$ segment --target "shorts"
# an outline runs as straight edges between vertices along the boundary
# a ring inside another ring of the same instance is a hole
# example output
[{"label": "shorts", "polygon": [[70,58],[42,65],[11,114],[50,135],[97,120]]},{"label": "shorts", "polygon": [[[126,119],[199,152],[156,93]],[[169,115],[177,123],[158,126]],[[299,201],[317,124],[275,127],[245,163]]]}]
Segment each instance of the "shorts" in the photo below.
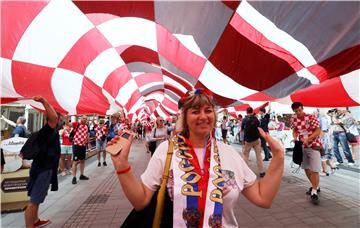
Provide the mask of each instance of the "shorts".
[{"label": "shorts", "polygon": [[39,204],[44,202],[46,196],[50,185],[52,174],[52,169],[44,171],[40,173],[39,173],[35,180],[35,181],[33,184],[30,195],[30,202],[35,204]]},{"label": "shorts", "polygon": [[320,172],[321,170],[321,156],[319,151],[311,148],[303,148],[303,160],[301,166],[304,169],[308,169],[312,171],[313,172]]},{"label": "shorts", "polygon": [[83,146],[73,145],[73,161],[84,160],[85,160],[86,154],[86,146]]},{"label": "shorts", "polygon": [[61,145],[61,154],[64,155],[72,155],[73,149],[72,150],[72,145]]},{"label": "shorts", "polygon": [[105,151],[106,141],[104,141],[96,139],[96,150],[99,151]]}]

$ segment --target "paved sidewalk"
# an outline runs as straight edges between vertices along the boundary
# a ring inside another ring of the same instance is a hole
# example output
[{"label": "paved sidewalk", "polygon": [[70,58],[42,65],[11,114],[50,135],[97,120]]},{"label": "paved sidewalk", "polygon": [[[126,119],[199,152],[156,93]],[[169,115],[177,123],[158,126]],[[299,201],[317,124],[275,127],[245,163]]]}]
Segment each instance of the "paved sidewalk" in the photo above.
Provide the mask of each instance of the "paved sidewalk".
[{"label": "paved sidewalk", "polygon": [[[290,162],[291,158],[286,155],[285,171],[280,190],[273,204],[271,209],[264,209],[254,206],[242,196],[235,210],[236,215],[240,227],[343,227],[360,227],[360,192],[359,173],[347,170],[339,169],[335,174],[328,177],[321,177],[320,205],[313,206],[305,192],[310,186],[302,170],[294,175]],[[132,208],[122,192],[109,157],[107,167],[97,167],[97,158],[93,157],[86,161],[85,174],[91,178],[87,181],[80,181],[75,185],[71,185],[71,176],[60,177],[59,192],[50,192],[44,204],[40,205],[40,218],[49,218],[53,223],[46,227],[97,227],[101,228],[110,227],[119,227]],[[146,153],[142,143],[134,142],[130,156],[130,161],[136,176],[140,175],[146,167],[150,155]],[[24,227],[24,217],[22,213],[2,214],[1,227]],[[255,154],[251,152],[250,167],[255,170]],[[241,153],[241,147],[235,144],[235,149]]]}]

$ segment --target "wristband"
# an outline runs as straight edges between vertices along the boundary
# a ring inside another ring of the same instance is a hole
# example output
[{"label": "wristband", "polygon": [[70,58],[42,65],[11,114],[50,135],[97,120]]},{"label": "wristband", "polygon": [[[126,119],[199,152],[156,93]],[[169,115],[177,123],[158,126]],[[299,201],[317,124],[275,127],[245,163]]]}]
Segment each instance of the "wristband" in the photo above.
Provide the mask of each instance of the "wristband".
[{"label": "wristband", "polygon": [[118,175],[127,173],[131,170],[131,166],[128,167],[128,168],[120,170],[117,170],[116,172]]}]

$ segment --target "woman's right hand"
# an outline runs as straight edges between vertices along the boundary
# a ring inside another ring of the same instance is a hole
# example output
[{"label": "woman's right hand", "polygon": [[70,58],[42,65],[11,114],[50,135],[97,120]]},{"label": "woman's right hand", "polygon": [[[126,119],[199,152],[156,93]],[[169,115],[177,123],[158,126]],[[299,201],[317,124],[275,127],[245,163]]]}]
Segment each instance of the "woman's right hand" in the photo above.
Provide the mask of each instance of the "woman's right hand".
[{"label": "woman's right hand", "polygon": [[265,139],[271,149],[272,153],[273,153],[273,157],[282,157],[283,160],[284,158],[284,154],[283,152],[284,150],[280,143],[269,135],[269,134],[263,131],[263,129],[258,127],[259,132],[262,138],[263,137]]},{"label": "woman's right hand", "polygon": [[[131,146],[134,136],[133,134],[129,132],[130,135],[128,139],[125,139],[125,142],[121,150],[118,154],[114,155],[111,155],[111,158],[113,162],[114,166],[115,169],[117,170],[121,169],[125,169],[129,167],[128,157],[129,155]],[[107,143],[107,145],[111,145],[116,143],[117,141],[121,139],[121,134],[122,136],[123,132],[121,129],[119,132],[119,135],[115,136],[111,141]]]}]

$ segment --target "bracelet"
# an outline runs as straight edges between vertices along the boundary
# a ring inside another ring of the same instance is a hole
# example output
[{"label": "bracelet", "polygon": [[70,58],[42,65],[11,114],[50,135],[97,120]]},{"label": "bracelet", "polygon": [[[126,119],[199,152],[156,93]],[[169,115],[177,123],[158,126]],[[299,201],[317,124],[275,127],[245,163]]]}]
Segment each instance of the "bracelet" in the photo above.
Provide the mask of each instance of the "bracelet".
[{"label": "bracelet", "polygon": [[127,173],[131,170],[131,166],[128,167],[128,168],[120,170],[117,170],[116,172],[118,175]]}]

